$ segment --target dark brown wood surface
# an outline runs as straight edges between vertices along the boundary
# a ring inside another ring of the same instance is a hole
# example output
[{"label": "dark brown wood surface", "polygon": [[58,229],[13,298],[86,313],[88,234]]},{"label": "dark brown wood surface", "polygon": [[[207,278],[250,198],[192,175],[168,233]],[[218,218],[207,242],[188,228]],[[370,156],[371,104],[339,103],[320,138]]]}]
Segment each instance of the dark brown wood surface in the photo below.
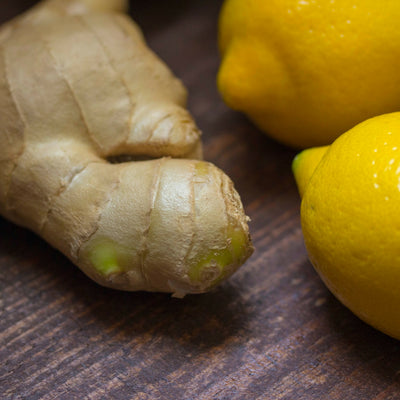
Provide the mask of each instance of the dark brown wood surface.
[{"label": "dark brown wood surface", "polygon": [[[105,289],[94,284],[66,259],[33,234],[0,218],[0,399],[286,399],[377,400],[400,399],[400,343],[374,330],[355,317],[328,292],[309,263],[303,243],[299,217],[299,199],[290,168],[295,151],[278,144],[264,136],[242,116],[228,109],[220,99],[214,84],[219,61],[216,45],[216,27],[221,0],[137,0],[132,5],[133,14],[144,30],[149,43],[185,83],[190,91],[189,106],[204,134],[205,156],[231,175],[242,198],[247,212],[252,219],[251,230],[256,252],[238,273],[211,293],[187,297],[180,301],[164,294],[126,293]],[[0,17],[4,21],[33,4],[33,0],[1,0]]]}]

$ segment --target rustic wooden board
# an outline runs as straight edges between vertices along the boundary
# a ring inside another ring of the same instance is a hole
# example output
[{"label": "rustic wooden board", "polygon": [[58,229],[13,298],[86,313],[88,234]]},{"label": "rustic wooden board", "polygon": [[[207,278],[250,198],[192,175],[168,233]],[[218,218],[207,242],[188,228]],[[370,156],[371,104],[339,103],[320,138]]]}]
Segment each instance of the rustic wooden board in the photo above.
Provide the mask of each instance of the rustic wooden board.
[{"label": "rustic wooden board", "polygon": [[[193,296],[180,300],[161,294],[117,292],[95,285],[61,255],[31,233],[0,219],[0,399],[293,399],[369,400],[400,399],[400,343],[374,330],[357,319],[330,294],[321,282],[309,262],[304,248],[299,220],[299,200],[289,166],[295,152],[266,138],[243,117],[230,110],[222,103],[215,87],[215,78],[219,60],[216,45],[216,26],[221,0],[136,0],[132,6],[134,16],[144,29],[150,44],[183,80],[190,91],[190,108],[204,133],[206,157],[225,170],[235,182],[248,214],[252,217],[251,230],[257,251],[244,267],[227,282],[209,294]],[[4,21],[35,2],[31,0],[2,0],[0,7],[0,19]]]}]

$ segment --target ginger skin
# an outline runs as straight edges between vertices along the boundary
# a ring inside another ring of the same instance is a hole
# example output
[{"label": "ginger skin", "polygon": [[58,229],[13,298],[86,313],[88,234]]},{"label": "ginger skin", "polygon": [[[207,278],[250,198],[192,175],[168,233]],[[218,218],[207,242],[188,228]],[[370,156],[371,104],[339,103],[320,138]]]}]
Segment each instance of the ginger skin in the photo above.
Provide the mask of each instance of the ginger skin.
[{"label": "ginger skin", "polygon": [[[242,205],[230,179],[212,164],[202,161],[200,133],[186,108],[186,90],[180,82],[146,45],[140,30],[129,17],[121,13],[127,6],[124,0],[47,0],[0,28],[0,215],[35,232],[63,253],[85,273],[101,285],[124,290],[140,290],[170,292],[179,297],[189,293],[205,292],[233,273],[251,254],[253,250]],[[109,158],[123,156],[131,161],[110,164]],[[142,157],[152,158],[147,161],[132,161]]]}]

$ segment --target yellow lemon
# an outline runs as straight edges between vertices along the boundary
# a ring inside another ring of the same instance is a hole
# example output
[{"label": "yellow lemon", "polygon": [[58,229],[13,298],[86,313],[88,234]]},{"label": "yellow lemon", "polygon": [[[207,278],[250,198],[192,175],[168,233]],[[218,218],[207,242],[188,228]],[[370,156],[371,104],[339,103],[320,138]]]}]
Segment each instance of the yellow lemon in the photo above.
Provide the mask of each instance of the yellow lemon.
[{"label": "yellow lemon", "polygon": [[293,163],[293,171],[302,196],[301,213],[302,227],[306,246],[312,263],[326,285],[339,300],[363,320],[378,329],[400,340],[400,113],[393,113],[370,119],[358,125],[341,136],[330,146],[305,150],[296,157]]},{"label": "yellow lemon", "polygon": [[226,0],[221,11],[219,26],[219,44],[222,56],[222,61],[218,75],[218,87],[226,103],[232,108],[246,113],[255,124],[278,141],[297,147],[310,147],[330,144],[336,137],[369,117],[400,110],[400,0],[392,0]]}]

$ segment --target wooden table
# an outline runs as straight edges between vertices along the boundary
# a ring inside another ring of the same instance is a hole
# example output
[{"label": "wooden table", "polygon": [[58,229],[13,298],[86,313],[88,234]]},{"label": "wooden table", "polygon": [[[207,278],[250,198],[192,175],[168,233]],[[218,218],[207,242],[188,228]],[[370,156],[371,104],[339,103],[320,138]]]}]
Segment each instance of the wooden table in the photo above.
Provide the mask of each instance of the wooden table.
[{"label": "wooden table", "polygon": [[[221,0],[138,0],[132,3],[133,14],[144,30],[150,44],[186,84],[190,92],[189,106],[204,134],[206,158],[225,170],[234,181],[252,221],[251,230],[256,252],[241,270],[228,281],[209,294],[189,296],[181,300],[163,294],[127,293],[105,289],[94,284],[65,258],[33,234],[0,218],[0,399],[264,399],[307,400],[314,399],[377,400],[400,399],[400,343],[374,330],[355,317],[328,292],[312,268],[304,248],[299,218],[299,199],[291,172],[291,161],[296,152],[267,138],[243,117],[227,108],[220,99],[214,84],[219,61],[216,45],[216,28]],[[1,21],[8,19],[35,2],[31,0],[2,0],[0,7]]]}]

